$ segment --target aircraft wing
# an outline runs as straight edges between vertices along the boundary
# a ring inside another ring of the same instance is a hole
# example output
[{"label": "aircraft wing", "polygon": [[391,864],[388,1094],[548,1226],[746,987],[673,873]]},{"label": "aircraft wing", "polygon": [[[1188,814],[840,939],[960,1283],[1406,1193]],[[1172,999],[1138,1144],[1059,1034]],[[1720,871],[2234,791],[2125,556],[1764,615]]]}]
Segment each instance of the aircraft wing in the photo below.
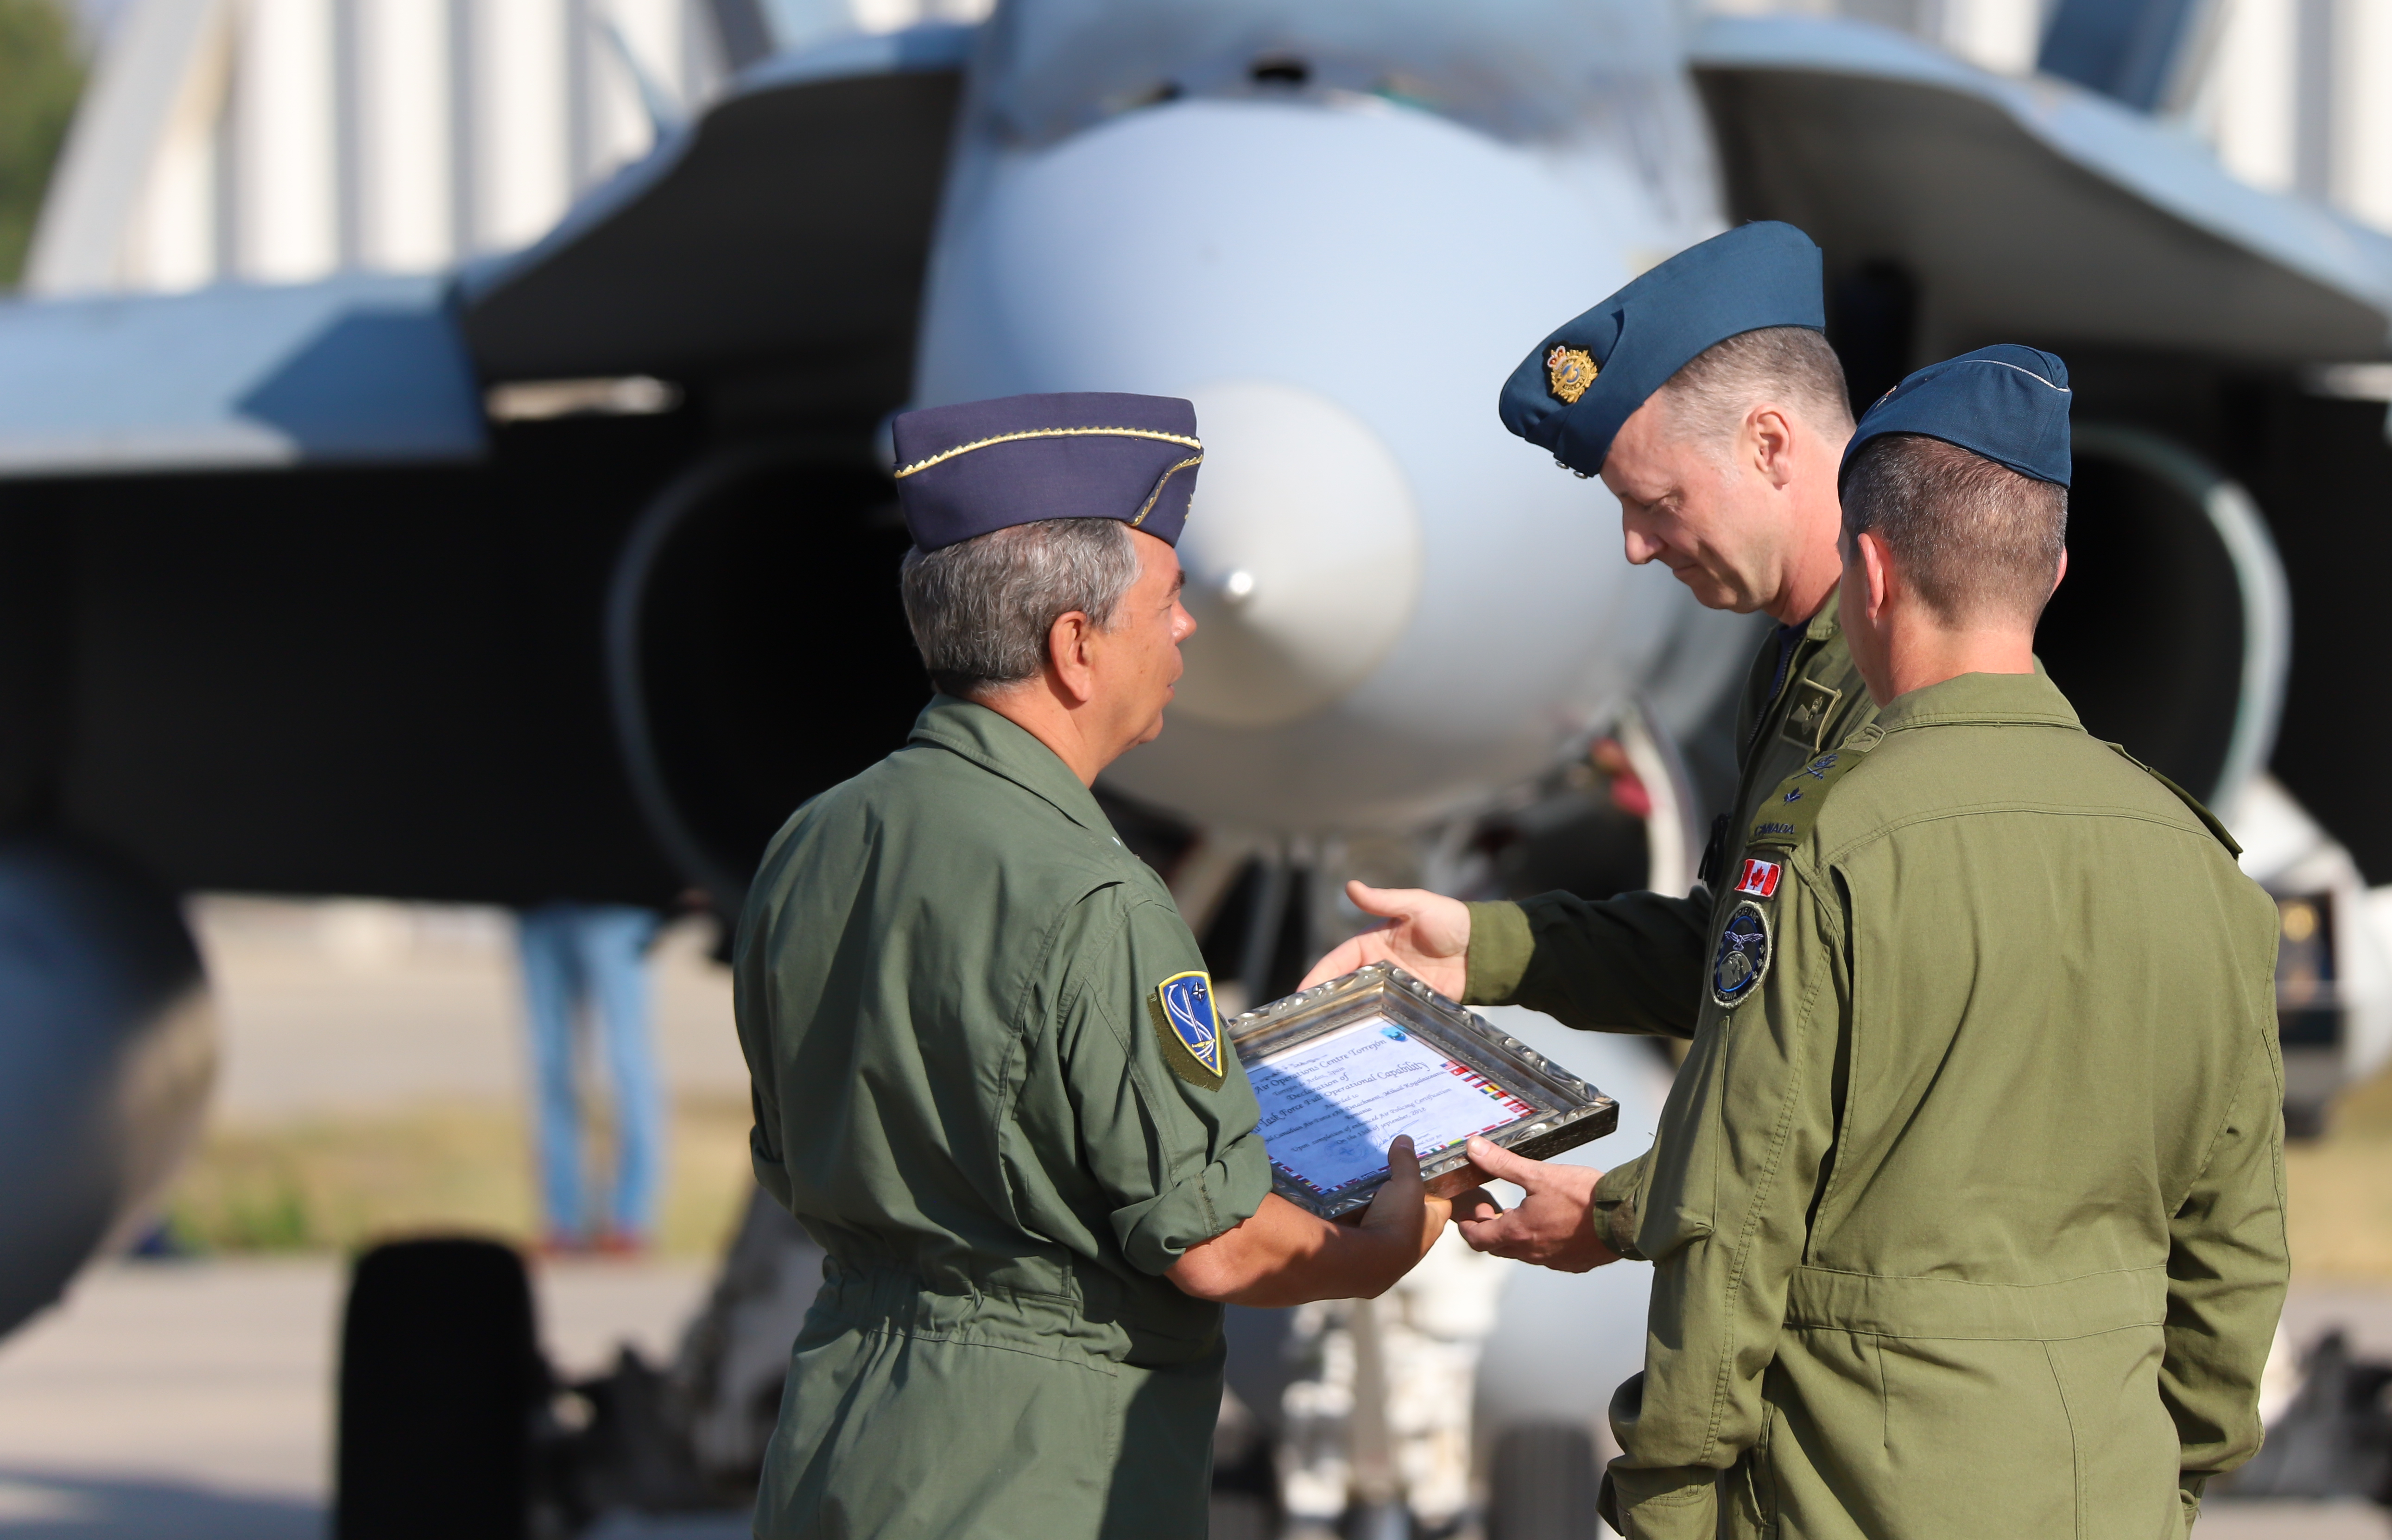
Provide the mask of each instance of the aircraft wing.
[{"label": "aircraft wing", "polygon": [[182,295],[62,299],[0,304],[0,478],[477,459],[485,449],[484,418],[472,369],[445,304],[446,278],[355,276],[291,288],[227,286]]},{"label": "aircraft wing", "polygon": [[1717,131],[1730,204],[1739,217],[1785,219],[1809,231],[1826,251],[1832,273],[1875,260],[1901,264],[1919,283],[1918,357],[1936,356],[1996,339],[2102,343],[2218,354],[2266,365],[2385,357],[2392,304],[2392,240],[2315,204],[2239,182],[2190,135],[2061,80],[1997,77],[1902,34],[1861,23],[1799,19],[1717,17],[1697,29],[1692,58]]},{"label": "aircraft wing", "polygon": [[679,380],[766,375],[776,406],[875,402],[874,414],[904,398],[922,283],[972,28],[935,26],[839,42],[756,66],[696,121],[578,206],[549,236],[521,252],[467,270],[461,279],[465,335],[486,379],[522,380],[650,374]]}]

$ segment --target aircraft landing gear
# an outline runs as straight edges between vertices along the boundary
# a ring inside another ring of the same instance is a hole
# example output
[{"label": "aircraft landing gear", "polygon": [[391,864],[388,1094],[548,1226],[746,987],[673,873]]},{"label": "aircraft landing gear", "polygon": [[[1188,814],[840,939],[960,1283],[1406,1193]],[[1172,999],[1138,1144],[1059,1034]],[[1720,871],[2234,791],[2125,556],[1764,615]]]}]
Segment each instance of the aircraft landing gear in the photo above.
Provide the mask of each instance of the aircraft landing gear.
[{"label": "aircraft landing gear", "polygon": [[519,1255],[502,1244],[476,1239],[445,1238],[390,1243],[367,1252],[357,1263],[343,1326],[336,1462],[335,1540],[413,1540],[435,1534],[454,1540],[526,1540],[531,1533],[534,1429],[548,1378],[538,1352],[528,1280]]},{"label": "aircraft landing gear", "polygon": [[757,1194],[710,1296],[670,1365],[650,1365],[627,1345],[607,1373],[585,1380],[561,1381],[540,1352],[530,1280],[520,1254],[500,1242],[464,1237],[417,1238],[371,1248],[357,1262],[343,1327],[333,1540],[565,1540],[616,1510],[655,1515],[737,1514],[751,1506],[766,1443],[774,1425],[788,1352],[821,1276],[822,1254],[786,1212]]},{"label": "aircraft landing gear", "polygon": [[1576,1423],[1540,1422],[1516,1424],[1499,1436],[1489,1479],[1488,1540],[1577,1540],[1594,1532],[1600,1472],[1593,1441],[1585,1427]]}]

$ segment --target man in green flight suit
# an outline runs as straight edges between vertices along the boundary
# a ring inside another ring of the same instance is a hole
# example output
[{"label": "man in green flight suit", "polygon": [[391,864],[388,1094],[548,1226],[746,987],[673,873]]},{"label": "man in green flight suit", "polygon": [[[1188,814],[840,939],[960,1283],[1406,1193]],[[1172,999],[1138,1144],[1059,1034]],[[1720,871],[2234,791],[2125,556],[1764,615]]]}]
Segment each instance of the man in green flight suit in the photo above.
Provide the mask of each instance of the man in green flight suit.
[{"label": "man in green flight suit", "polygon": [[937,694],[899,752],[802,807],[769,847],[742,920],[734,962],[738,1031],[752,1074],[755,1174],[829,1252],[823,1285],[797,1343],[755,1512],[760,1540],[1074,1540],[1205,1534],[1211,1439],[1222,1391],[1222,1301],[1268,1306],[1380,1294],[1419,1261],[1442,1227],[1449,1205],[1424,1197],[1408,1140],[1389,1150],[1392,1176],[1358,1227],[1327,1223],[1272,1194],[1254,1096],[1216,1016],[1202,958],[1161,880],[1117,838],[1088,787],[1107,763],[1159,732],[1189,631],[1175,549],[1202,452],[1187,401],[1086,393],[1015,397],[910,412],[894,422],[899,495],[914,543],[902,577],[908,618]]},{"label": "man in green flight suit", "polygon": [[[1581,1029],[1691,1037],[1719,912],[1727,832],[1748,824],[1761,798],[1823,748],[1868,722],[1875,712],[1840,629],[1837,468],[1853,428],[1841,366],[1826,339],[1821,251],[1800,230],[1780,222],[1751,222],[1676,254],[1564,326],[1533,349],[1504,384],[1499,409],[1507,427],[1582,477],[1599,476],[1619,502],[1627,560],[1665,564],[1707,606],[1778,620],[1749,668],[1736,725],[1740,783],[1732,808],[1715,820],[1696,890],[1688,895],[1635,892],[1595,902],[1556,891],[1513,903],[1467,905],[1426,890],[1348,886],[1354,903],[1390,923],[1331,951],[1305,977],[1306,987],[1385,957],[1465,1003],[1529,1005]],[[1538,1180],[1585,1203],[1599,1171],[1558,1163],[1541,1167]]]},{"label": "man in green flight suit", "polygon": [[[2257,1385],[2285,1291],[2281,1068],[2272,991],[2276,913],[2214,817],[2173,784],[2089,735],[2033,657],[2034,625],[2065,567],[2068,377],[2052,355],[2004,344],[1918,370],[1863,419],[1843,468],[1843,628],[1880,715],[1787,777],[1745,827],[1711,952],[1696,1034],[1649,1154],[1605,1174],[1589,1206],[1534,1193],[1514,1211],[1466,1195],[1456,1212],[1474,1246],[1578,1271],[1624,1254],[1655,1264],[1645,1371],[1616,1395],[1605,1513],[1631,1540],[1848,1540],[1986,1535],[2183,1536],[2197,1518],[2204,1486],[2258,1447]],[[1493,1175],[1532,1174],[1489,1145],[1473,1155]]]}]

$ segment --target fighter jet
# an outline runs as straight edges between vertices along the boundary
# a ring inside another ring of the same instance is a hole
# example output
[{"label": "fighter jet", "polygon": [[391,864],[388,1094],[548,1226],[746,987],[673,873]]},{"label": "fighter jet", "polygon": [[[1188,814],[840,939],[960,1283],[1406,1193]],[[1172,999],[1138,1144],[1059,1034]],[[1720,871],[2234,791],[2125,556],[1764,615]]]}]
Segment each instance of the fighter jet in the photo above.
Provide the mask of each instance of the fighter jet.
[{"label": "fighter jet", "polygon": [[[1618,557],[1615,502],[1503,434],[1493,393],[1525,345],[1667,253],[1743,217],[1790,219],[1827,251],[1832,329],[1863,406],[1915,364],[1990,341],[2028,341],[2069,358],[2079,401],[2071,574],[2043,628],[2043,658],[2093,727],[2224,809],[2315,942],[2285,1033],[2305,1109],[2392,1050],[2392,991],[2360,873],[2392,873],[2368,773],[2386,728],[2349,697],[2392,474],[2380,411],[2347,386],[2386,358],[2392,242],[2313,206],[2236,184],[2196,144],[2092,88],[1990,75],[1891,32],[1805,19],[1688,19],[1667,1],[1008,0],[987,23],[853,37],[751,61],[723,97],[524,251],[443,275],[0,305],[0,1148],[16,1178],[0,1226],[0,1328],[22,1320],[144,1210],[196,1123],[208,1079],[205,992],[175,896],[220,889],[517,904],[560,896],[656,903],[695,884],[733,914],[763,841],[798,803],[896,745],[927,692],[898,610],[884,421],[899,408],[1021,391],[1118,388],[1193,398],[1209,457],[1183,552],[1201,624],[1168,731],[1106,784],[1250,1001],[1268,997],[1336,923],[1331,880],[1370,857],[1438,886],[1501,887],[1488,829],[1533,852],[1571,822],[1595,744],[1624,744],[1644,823],[1636,883],[1687,884],[1694,832],[1722,796],[1720,720],[1755,633]],[[1625,1266],[1586,1281],[1509,1272],[1477,1384],[1482,1428],[1588,1428],[1642,1352],[1640,1278]],[[1643,1048],[1511,1018],[1512,1029],[1619,1097],[1618,1158],[1651,1127],[1667,1068]],[[788,1272],[732,1268],[693,1404],[756,1418],[731,1340]],[[438,1332],[390,1288],[350,1329]],[[1257,1417],[1274,1416],[1273,1368],[1249,1354],[1236,1379]]]}]

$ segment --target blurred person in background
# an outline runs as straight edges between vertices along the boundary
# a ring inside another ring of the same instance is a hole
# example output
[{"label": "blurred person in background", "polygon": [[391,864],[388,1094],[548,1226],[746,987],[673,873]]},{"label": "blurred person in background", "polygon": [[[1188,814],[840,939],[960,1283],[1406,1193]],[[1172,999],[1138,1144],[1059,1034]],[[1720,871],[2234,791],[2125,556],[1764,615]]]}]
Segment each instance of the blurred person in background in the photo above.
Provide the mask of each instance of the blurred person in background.
[{"label": "blurred person in background", "polygon": [[[665,1157],[664,1099],[653,1040],[648,952],[659,930],[660,915],[644,908],[552,901],[519,916],[518,940],[535,1077],[543,1250],[637,1255],[653,1242]],[[614,1168],[603,1205],[592,1202],[585,1184],[584,1113],[576,1055],[578,1019],[588,1019],[603,1058],[611,1092]]]}]

